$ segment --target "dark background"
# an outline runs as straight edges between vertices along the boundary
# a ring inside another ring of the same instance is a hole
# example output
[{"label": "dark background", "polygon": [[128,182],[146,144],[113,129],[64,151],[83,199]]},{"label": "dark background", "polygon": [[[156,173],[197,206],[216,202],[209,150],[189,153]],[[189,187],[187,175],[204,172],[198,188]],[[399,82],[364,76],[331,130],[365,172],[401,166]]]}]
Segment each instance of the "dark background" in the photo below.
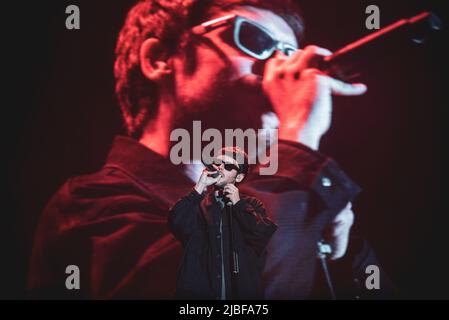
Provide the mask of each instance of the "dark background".
[{"label": "dark background", "polygon": [[[8,86],[3,85],[4,139],[3,159],[7,162],[2,218],[0,298],[24,298],[27,273],[34,231],[42,209],[51,196],[68,177],[95,171],[102,165],[114,135],[123,132],[119,110],[114,94],[113,66],[115,41],[128,9],[134,0],[111,1],[61,1],[3,5],[3,35],[4,70],[1,74]],[[376,250],[382,263],[406,298],[448,298],[449,272],[447,241],[448,215],[445,187],[448,180],[446,165],[446,109],[448,105],[445,70],[448,53],[444,46],[447,41],[447,29],[439,38],[420,47],[401,45],[397,53],[379,54],[373,51],[370,66],[362,79],[370,89],[364,97],[351,98],[335,97],[334,102],[334,121],[332,129],[323,139],[321,150],[335,159],[364,191],[354,205],[358,230],[364,233]],[[447,12],[443,10],[443,1],[336,1],[300,0],[306,27],[306,44],[312,43],[334,50],[368,33],[365,27],[365,6],[376,3],[380,9],[382,27],[401,18],[413,15],[424,9],[435,9],[448,25]],[[71,4],[79,5],[81,12],[81,30],[65,30],[65,7]]]}]

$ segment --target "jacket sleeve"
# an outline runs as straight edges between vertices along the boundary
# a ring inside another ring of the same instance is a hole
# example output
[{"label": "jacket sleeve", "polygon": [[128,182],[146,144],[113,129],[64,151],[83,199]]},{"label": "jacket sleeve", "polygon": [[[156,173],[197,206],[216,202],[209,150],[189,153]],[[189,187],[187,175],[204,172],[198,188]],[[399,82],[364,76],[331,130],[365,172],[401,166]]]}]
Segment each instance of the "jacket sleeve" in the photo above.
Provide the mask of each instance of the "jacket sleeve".
[{"label": "jacket sleeve", "polygon": [[255,249],[258,254],[262,253],[271,237],[278,227],[267,217],[265,209],[261,201],[260,201],[255,198],[247,198],[239,200],[233,207],[233,214],[238,223],[241,228],[243,236],[246,242]]},{"label": "jacket sleeve", "polygon": [[185,245],[187,243],[191,236],[198,227],[199,222],[198,219],[199,212],[198,208],[200,203],[204,196],[200,194],[195,190],[193,189],[189,194],[182,198],[170,209],[168,219],[168,225],[169,229],[177,239]]},{"label": "jacket sleeve", "polygon": [[361,189],[350,180],[332,159],[299,143],[289,141],[279,140],[278,147],[278,165],[277,172],[271,175],[249,175],[239,189],[243,192],[261,200],[266,208],[269,216],[276,224],[278,228],[267,245],[267,259],[264,270],[265,296],[270,299],[289,298],[302,299],[308,297],[311,289],[317,260],[316,255],[317,242],[321,239],[324,228],[345,206],[348,202],[354,200]]},{"label": "jacket sleeve", "polygon": [[[68,183],[55,196],[46,208],[36,235],[30,272],[29,293],[33,297],[58,298],[149,298],[164,299],[174,298],[177,268],[183,249],[167,228],[167,215],[168,207],[154,199],[142,196],[128,186],[122,186],[116,191],[114,186],[95,186],[95,202],[87,196],[93,194],[93,186],[87,188],[71,187]],[[68,290],[65,283],[70,275],[66,273],[66,268],[71,265],[77,266],[79,270],[80,288],[76,290]]]}]

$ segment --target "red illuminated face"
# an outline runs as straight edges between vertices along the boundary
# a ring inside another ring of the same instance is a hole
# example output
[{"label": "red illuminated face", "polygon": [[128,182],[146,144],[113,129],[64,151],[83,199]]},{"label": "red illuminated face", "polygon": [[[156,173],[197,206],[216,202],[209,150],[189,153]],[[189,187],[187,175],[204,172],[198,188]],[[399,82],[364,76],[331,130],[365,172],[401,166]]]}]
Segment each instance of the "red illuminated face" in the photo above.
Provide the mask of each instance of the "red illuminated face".
[{"label": "red illuminated face", "polygon": [[214,165],[214,166],[220,175],[218,180],[215,185],[219,187],[223,187],[227,184],[235,184],[236,182],[240,182],[244,179],[244,174],[240,173],[235,169],[227,170],[224,164],[232,164],[239,168],[238,162],[233,158],[226,155],[220,155],[215,158],[223,162],[219,165]]},{"label": "red illuminated face", "polygon": [[[233,24],[231,23],[212,30],[196,38],[193,45],[186,44],[185,48],[177,55],[172,58],[174,72],[174,92],[177,98],[177,104],[190,114],[196,114],[196,120],[207,119],[207,126],[219,128],[261,128],[261,115],[272,109],[262,91],[261,82],[263,78],[252,71],[255,63],[264,63],[238,49],[233,40]],[[242,6],[221,14],[211,19],[229,14],[235,14],[255,22],[267,29],[275,40],[297,47],[297,42],[293,31],[283,19],[270,11],[247,6]],[[274,54],[284,54],[276,52]]]}]

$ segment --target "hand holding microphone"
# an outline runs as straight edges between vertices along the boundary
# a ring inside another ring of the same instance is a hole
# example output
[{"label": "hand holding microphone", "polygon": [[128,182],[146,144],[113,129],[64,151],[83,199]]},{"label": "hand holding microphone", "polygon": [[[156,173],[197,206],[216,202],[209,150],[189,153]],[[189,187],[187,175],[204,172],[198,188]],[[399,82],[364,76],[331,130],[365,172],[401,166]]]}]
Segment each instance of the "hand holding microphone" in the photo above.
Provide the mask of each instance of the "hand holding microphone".
[{"label": "hand holding microphone", "polygon": [[200,194],[202,194],[207,187],[216,183],[220,177],[220,175],[218,171],[211,165],[209,165],[213,167],[206,167],[203,171],[197,183],[194,188]]},{"label": "hand holding microphone", "polygon": [[430,12],[423,12],[415,16],[407,19],[402,19],[363,38],[353,42],[342,48],[333,54],[328,50],[314,46],[308,46],[289,57],[277,52],[276,56],[268,60],[264,67],[262,86],[265,93],[271,102],[273,109],[279,119],[279,138],[303,143],[314,149],[318,149],[320,137],[329,129],[331,122],[332,104],[331,95],[342,95],[346,96],[359,95],[365,93],[367,89],[365,85],[357,83],[351,84],[340,80],[348,80],[360,73],[358,65],[371,61],[374,52],[376,55],[397,52],[402,43],[412,40],[416,43],[420,43],[434,31],[442,29],[442,23],[436,15]]},{"label": "hand holding microphone", "polygon": [[223,192],[224,190],[224,195],[228,198],[230,202],[234,205],[240,200],[239,191],[239,190],[235,185],[231,184],[228,184],[224,187]]},{"label": "hand holding microphone", "polygon": [[266,63],[262,83],[263,90],[269,99],[274,111],[279,119],[279,138],[303,143],[314,149],[318,149],[320,137],[329,129],[331,123],[332,105],[331,94],[348,96],[364,94],[368,88],[363,84],[350,84],[330,77],[315,67],[318,61],[332,54],[329,50],[315,46],[307,46],[303,50],[299,50],[289,57],[279,52]]}]

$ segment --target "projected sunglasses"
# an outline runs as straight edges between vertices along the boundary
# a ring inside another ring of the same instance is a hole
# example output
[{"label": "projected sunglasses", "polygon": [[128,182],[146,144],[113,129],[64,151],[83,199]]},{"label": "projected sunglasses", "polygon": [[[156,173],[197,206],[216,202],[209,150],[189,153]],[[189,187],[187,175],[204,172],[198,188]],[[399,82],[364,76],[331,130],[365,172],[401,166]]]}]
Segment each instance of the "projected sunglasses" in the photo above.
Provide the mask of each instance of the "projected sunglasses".
[{"label": "projected sunglasses", "polygon": [[192,28],[192,34],[201,35],[219,27],[232,23],[234,23],[233,38],[235,45],[242,51],[250,56],[260,60],[266,60],[272,55],[275,50],[279,50],[288,56],[292,55],[295,51],[299,50],[295,46],[276,40],[268,30],[255,22],[234,14],[231,14],[205,22]]}]

